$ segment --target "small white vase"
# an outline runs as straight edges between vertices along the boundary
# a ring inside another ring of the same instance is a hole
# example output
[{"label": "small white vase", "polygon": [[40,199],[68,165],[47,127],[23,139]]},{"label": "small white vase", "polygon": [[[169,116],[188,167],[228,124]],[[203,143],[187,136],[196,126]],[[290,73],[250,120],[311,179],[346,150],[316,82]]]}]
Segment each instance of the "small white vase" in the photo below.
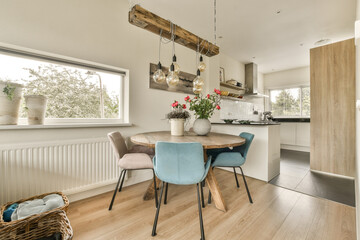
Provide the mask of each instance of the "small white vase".
[{"label": "small white vase", "polygon": [[174,119],[170,119],[171,129],[171,135],[176,136],[183,136],[184,134],[184,127],[185,119],[180,118],[178,119],[172,118]]},{"label": "small white vase", "polygon": [[[16,125],[18,122],[19,111],[23,86],[21,84],[11,83],[0,81],[0,125]],[[11,101],[3,91],[4,89],[8,84],[12,87],[16,87],[13,96]]]},{"label": "small white vase", "polygon": [[27,110],[28,118],[28,124],[31,125],[39,125],[44,123],[46,107],[47,103],[47,99],[45,96],[39,95],[26,95],[25,98]]},{"label": "small white vase", "polygon": [[199,135],[203,136],[208,134],[210,132],[211,128],[211,124],[209,120],[207,119],[196,119],[193,125],[193,129],[196,134]]}]

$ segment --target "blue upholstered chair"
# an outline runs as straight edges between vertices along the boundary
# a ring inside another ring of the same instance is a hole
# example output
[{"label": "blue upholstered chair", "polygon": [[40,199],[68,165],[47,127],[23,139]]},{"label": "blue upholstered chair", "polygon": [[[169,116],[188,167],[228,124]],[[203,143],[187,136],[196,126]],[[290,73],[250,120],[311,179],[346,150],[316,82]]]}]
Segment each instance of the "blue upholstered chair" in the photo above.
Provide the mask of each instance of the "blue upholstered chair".
[{"label": "blue upholstered chair", "polygon": [[[238,167],[240,168],[243,179],[247,192],[250,203],[253,203],[250,192],[248,188],[246,180],[241,166],[245,163],[248,151],[254,137],[254,135],[250,133],[243,132],[239,136],[246,139],[246,143],[236,148],[230,149],[229,148],[223,149],[217,149],[212,151],[208,151],[207,154],[213,157],[214,161],[212,163],[212,167],[232,167],[234,172],[237,188],[239,188],[239,185],[235,168]],[[208,202],[211,203],[211,194],[209,191],[209,197]]]},{"label": "blue upholstered chair", "polygon": [[164,188],[167,183],[181,185],[186,185],[197,184],[197,192],[199,213],[201,237],[201,240],[205,240],[200,199],[200,184],[206,177],[211,164],[211,160],[209,160],[204,164],[203,146],[199,143],[181,143],[157,142],[155,148],[155,157],[153,158],[154,170],[157,177],[162,181],[162,185],[153,227],[152,236],[156,236],[156,229]]}]

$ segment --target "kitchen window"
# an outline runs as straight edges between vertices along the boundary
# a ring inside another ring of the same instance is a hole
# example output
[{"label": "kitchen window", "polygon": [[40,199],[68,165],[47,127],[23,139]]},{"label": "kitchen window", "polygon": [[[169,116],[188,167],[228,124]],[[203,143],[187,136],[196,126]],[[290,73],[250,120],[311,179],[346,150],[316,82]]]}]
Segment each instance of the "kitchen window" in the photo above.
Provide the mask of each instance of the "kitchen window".
[{"label": "kitchen window", "polygon": [[310,86],[304,86],[302,87],[298,87],[279,89],[274,89],[270,90],[270,105],[273,117],[310,117]]},{"label": "kitchen window", "polygon": [[[0,76],[0,81],[8,81],[22,84],[24,86],[23,91],[23,95],[44,95],[48,98],[45,119],[45,124],[72,123],[128,123],[126,100],[128,96],[125,88],[128,77],[128,72],[127,70],[71,58],[50,54],[39,53],[38,51],[25,51],[17,49],[11,49],[0,46],[0,66],[3,66]],[[20,113],[21,118],[19,123],[26,123],[26,111],[24,99],[23,98]]]}]

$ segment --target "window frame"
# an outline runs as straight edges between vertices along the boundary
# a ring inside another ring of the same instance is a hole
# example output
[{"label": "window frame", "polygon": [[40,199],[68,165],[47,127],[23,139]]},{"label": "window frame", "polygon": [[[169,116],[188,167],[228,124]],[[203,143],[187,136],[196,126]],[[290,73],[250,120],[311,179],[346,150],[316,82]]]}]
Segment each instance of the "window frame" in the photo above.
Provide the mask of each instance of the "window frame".
[{"label": "window frame", "polygon": [[302,95],[303,94],[302,91],[303,88],[310,88],[310,85],[308,84],[302,84],[300,85],[291,85],[287,86],[277,87],[268,88],[269,101],[268,106],[270,110],[271,111],[272,111],[271,92],[271,91],[278,90],[282,90],[295,88],[299,88],[300,92],[299,94],[300,102],[300,115],[298,116],[274,116],[274,118],[310,118],[310,115],[306,115],[306,116],[303,115],[302,102],[303,102]]},{"label": "window frame", "polygon": [[[15,45],[0,42],[0,53],[6,55],[31,59],[43,61],[56,64],[60,64],[66,66],[77,67],[96,71],[97,70],[122,75],[123,80],[120,86],[120,114],[121,118],[112,119],[92,118],[45,118],[44,125],[59,125],[63,124],[65,125],[72,124],[70,125],[83,124],[129,124],[129,79],[130,71],[127,69],[121,68],[103,64],[85,60],[52,53],[47,52],[23,47]],[[27,118],[19,118],[19,125],[27,125]]]}]

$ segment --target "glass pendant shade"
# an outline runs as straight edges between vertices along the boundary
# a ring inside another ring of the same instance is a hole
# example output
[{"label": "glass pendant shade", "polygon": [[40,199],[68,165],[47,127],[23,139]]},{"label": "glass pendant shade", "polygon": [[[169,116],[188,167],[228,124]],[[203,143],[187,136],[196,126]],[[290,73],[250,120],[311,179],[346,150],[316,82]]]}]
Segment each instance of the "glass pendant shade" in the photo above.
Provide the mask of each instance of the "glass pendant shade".
[{"label": "glass pendant shade", "polygon": [[159,83],[164,83],[166,81],[166,77],[163,71],[162,70],[161,64],[159,61],[158,65],[158,69],[154,72],[153,77],[154,82]]},{"label": "glass pendant shade", "polygon": [[200,75],[198,75],[193,81],[193,85],[194,87],[198,87],[202,88],[204,84],[204,80],[202,79]]},{"label": "glass pendant shade", "polygon": [[173,63],[172,63],[174,66],[174,72],[177,74],[179,74],[180,70],[180,67],[177,63],[176,55],[174,55],[173,58]]},{"label": "glass pendant shade", "polygon": [[174,64],[172,64],[170,68],[170,71],[166,79],[166,81],[169,87],[170,86],[175,86],[179,83],[179,79],[178,74],[175,73],[174,68]]},{"label": "glass pendant shade", "polygon": [[195,94],[199,94],[203,91],[202,90],[204,84],[204,80],[201,78],[200,74],[200,70],[198,68],[197,72],[197,76],[193,81],[193,91]]},{"label": "glass pendant shade", "polygon": [[206,68],[206,64],[203,62],[203,58],[204,57],[200,56],[200,62],[198,68],[201,72],[204,72]]}]

